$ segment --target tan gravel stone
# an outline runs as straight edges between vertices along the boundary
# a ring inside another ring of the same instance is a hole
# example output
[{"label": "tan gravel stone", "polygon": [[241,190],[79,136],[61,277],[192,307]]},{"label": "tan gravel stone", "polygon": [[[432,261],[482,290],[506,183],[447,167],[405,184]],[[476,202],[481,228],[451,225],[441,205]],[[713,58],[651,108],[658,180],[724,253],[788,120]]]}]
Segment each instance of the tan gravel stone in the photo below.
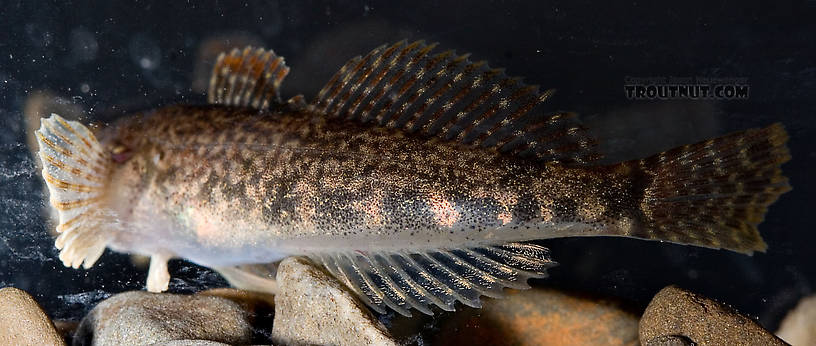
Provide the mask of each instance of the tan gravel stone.
[{"label": "tan gravel stone", "polygon": [[158,294],[139,291],[133,291],[115,295],[100,303],[82,320],[75,336],[75,340],[88,344],[92,343],[100,345],[142,345],[188,339],[199,339],[231,344],[247,344],[251,342],[252,330],[247,314],[239,304],[224,298],[201,295],[192,295]]},{"label": "tan gravel stone", "polygon": [[786,345],[783,341],[772,334],[751,319],[724,305],[702,296],[674,286],[668,286],[656,294],[645,311],[641,319],[639,335],[641,343],[645,345],[661,341],[660,337],[667,336],[684,337],[700,346],[711,345]]},{"label": "tan gravel stone", "polygon": [[282,261],[278,269],[277,277],[280,293],[276,296],[275,317],[272,335],[276,344],[299,345],[311,344],[352,345],[396,345],[394,341],[385,329],[354,296],[344,289],[341,284],[303,258],[289,258]]},{"label": "tan gravel stone", "polygon": [[795,345],[816,345],[816,294],[802,299],[793,310],[790,311],[783,320],[776,334],[785,341]]},{"label": "tan gravel stone", "polygon": [[51,321],[36,301],[27,292],[12,287],[0,288],[0,345],[65,345],[64,340],[57,331]]}]

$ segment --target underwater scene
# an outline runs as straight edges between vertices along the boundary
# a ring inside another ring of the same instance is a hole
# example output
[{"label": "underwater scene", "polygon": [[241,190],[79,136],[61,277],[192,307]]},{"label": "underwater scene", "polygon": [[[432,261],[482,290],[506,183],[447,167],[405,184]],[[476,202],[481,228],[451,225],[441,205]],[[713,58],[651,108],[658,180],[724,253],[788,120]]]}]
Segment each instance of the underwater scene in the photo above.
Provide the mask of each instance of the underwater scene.
[{"label": "underwater scene", "polygon": [[816,1],[764,5],[751,2],[611,3],[584,1],[392,1],[78,2],[2,1],[0,52],[0,345],[459,345],[816,345],[816,274],[812,250],[816,242],[809,215],[814,205],[816,82]]}]

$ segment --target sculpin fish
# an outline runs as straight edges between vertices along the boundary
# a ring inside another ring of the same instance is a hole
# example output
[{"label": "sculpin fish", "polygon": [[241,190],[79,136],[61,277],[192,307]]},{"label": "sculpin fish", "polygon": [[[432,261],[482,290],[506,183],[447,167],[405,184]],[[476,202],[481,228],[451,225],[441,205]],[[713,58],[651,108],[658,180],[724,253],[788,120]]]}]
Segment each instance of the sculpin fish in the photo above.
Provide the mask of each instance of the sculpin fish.
[{"label": "sculpin fish", "polygon": [[746,254],[767,249],[757,229],[769,205],[790,188],[779,166],[789,159],[786,133],[780,123],[688,145],[643,159],[608,165],[597,164],[596,142],[572,113],[547,111],[544,103],[551,94],[452,51],[434,52],[435,46],[419,42],[383,46],[347,62],[309,104],[300,95],[282,102],[278,91],[289,69],[272,51],[250,47],[221,55],[214,67],[206,105],[177,105],[128,116],[94,133],[83,125],[52,114],[37,132],[51,205],[58,210],[60,258],[66,266],[90,268],[106,249],[151,256],[147,290],[158,292],[168,289],[167,259],[180,258],[218,270],[236,287],[275,291],[273,272],[257,269],[290,256],[305,256],[324,268],[379,313],[389,308],[407,316],[413,308],[431,315],[433,306],[452,311],[456,302],[479,307],[481,295],[500,297],[504,287],[526,288],[528,278],[543,277],[553,263],[546,248],[528,242],[546,238],[584,236],[621,236],[732,250]]}]

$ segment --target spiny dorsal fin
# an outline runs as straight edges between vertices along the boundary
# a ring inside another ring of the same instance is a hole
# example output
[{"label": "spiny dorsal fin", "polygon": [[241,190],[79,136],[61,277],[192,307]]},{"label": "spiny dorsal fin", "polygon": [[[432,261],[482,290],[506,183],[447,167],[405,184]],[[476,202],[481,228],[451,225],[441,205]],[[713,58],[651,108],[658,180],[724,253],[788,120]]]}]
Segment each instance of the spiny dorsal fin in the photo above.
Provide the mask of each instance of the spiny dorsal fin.
[{"label": "spiny dorsal fin", "polygon": [[36,132],[40,150],[39,155],[43,165],[42,175],[48,187],[51,205],[58,210],[60,224],[56,230],[60,234],[56,241],[56,246],[60,251],[60,258],[64,265],[76,268],[81,264],[88,269],[104,252],[107,242],[107,233],[103,228],[103,217],[101,209],[97,205],[103,197],[109,163],[106,159],[102,148],[90,131],[80,123],[66,120],[53,113],[50,118],[41,120],[41,127]]},{"label": "spiny dorsal fin", "polygon": [[547,268],[557,265],[550,258],[547,248],[531,244],[509,243],[504,245],[456,249],[438,249],[419,251],[342,252],[310,255],[313,260],[323,266],[377,312],[384,313],[387,307],[405,316],[411,316],[410,309],[414,308],[426,314],[433,314],[429,306],[435,305],[446,311],[453,311],[456,300],[470,307],[481,307],[479,296],[485,295],[493,298],[503,297],[503,287],[522,289],[528,288],[527,279],[545,277]]},{"label": "spiny dorsal fin", "polygon": [[575,120],[574,114],[566,112],[546,112],[541,105],[552,94],[552,90],[539,92],[538,87],[525,85],[520,79],[507,77],[503,70],[490,68],[485,62],[471,62],[466,55],[458,55],[451,51],[434,54],[430,53],[437,44],[428,45],[421,41],[408,44],[403,41],[390,46],[378,47],[365,56],[352,59],[324,86],[311,106],[313,110],[328,117],[355,120],[361,122],[373,121],[380,125],[486,148],[495,148],[501,152],[548,161],[555,160],[576,163],[592,161],[601,157],[592,150],[596,143]]},{"label": "spiny dorsal fin", "polygon": [[247,47],[242,50],[235,49],[228,55],[221,53],[213,69],[208,94],[208,103],[250,107],[258,109],[267,109],[273,102],[281,103],[279,92],[282,81],[290,70],[285,64],[283,58],[276,55],[273,51],[260,48]]}]

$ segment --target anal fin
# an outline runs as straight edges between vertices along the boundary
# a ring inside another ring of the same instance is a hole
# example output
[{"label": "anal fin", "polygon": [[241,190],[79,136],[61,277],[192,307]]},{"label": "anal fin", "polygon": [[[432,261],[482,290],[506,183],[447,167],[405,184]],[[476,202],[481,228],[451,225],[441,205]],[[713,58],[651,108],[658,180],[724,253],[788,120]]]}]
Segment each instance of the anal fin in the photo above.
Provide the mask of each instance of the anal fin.
[{"label": "anal fin", "polygon": [[443,310],[454,311],[456,300],[470,307],[481,307],[480,296],[501,297],[504,287],[527,289],[526,279],[545,277],[547,269],[557,264],[550,259],[547,248],[532,244],[511,243],[502,245],[457,249],[435,249],[422,251],[366,252],[361,251],[314,254],[309,256],[316,262],[321,264],[375,311],[383,313],[389,308],[405,316],[411,316],[410,309],[414,308],[426,314],[432,314],[431,306],[435,305]]}]

